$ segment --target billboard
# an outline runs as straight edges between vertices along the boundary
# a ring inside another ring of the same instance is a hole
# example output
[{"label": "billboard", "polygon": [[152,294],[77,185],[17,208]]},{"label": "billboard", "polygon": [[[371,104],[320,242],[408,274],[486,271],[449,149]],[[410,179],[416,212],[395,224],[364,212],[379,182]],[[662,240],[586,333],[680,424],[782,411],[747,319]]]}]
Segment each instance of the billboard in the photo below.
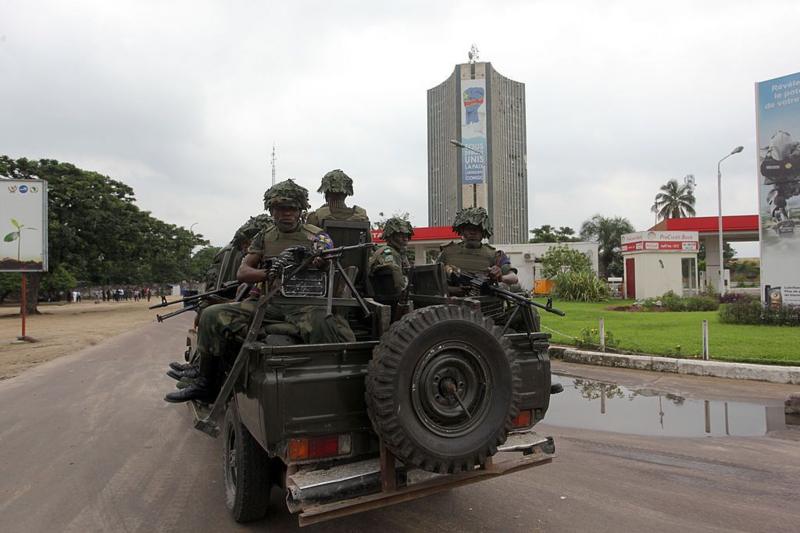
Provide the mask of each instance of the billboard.
[{"label": "billboard", "polygon": [[48,271],[47,219],[47,182],[43,180],[0,180],[0,272],[27,272]]},{"label": "billboard", "polygon": [[467,148],[461,150],[462,166],[462,184],[485,184],[486,176],[487,130],[487,100],[485,83],[484,79],[461,80],[461,141]]},{"label": "billboard", "polygon": [[800,72],[783,77],[756,83],[756,117],[758,152],[758,176],[762,295],[765,301],[773,305],[800,305],[800,271],[797,267],[800,257]]}]

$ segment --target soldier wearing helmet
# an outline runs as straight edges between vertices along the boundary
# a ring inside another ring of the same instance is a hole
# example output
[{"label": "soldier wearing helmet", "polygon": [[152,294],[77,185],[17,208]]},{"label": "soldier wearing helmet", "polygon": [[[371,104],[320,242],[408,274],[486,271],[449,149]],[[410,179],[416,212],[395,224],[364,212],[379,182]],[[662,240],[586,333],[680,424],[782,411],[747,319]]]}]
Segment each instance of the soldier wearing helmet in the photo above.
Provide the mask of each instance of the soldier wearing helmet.
[{"label": "soldier wearing helmet", "polygon": [[485,238],[491,237],[492,233],[491,224],[486,210],[481,207],[470,207],[461,210],[457,213],[453,225],[453,230],[461,236],[462,240],[458,242],[452,242],[442,247],[440,255],[437,262],[444,264],[448,273],[458,269],[475,275],[484,274],[496,281],[512,285],[518,282],[518,278],[511,268],[510,262],[497,263],[495,248],[481,241]]},{"label": "soldier wearing helmet", "polygon": [[[265,208],[269,210],[273,223],[261,231],[254,237],[237,273],[237,279],[242,282],[259,284],[268,281],[267,271],[262,266],[263,260],[274,258],[299,246],[310,249],[333,247],[332,239],[318,227],[302,223],[301,214],[308,206],[308,190],[288,179],[271,187],[264,195]],[[181,390],[167,394],[164,400],[175,403],[193,400],[214,400],[219,386],[223,357],[231,363],[244,339],[257,306],[257,299],[252,295],[247,301],[209,306],[202,314],[198,325],[197,346],[200,364],[196,382]],[[337,315],[327,316],[325,307],[268,303],[264,319],[286,323],[287,329],[306,343],[324,343],[355,342],[355,336],[344,318]],[[179,373],[178,377],[191,377]]]},{"label": "soldier wearing helmet", "polygon": [[324,174],[318,192],[323,193],[325,197],[326,203],[315,211],[310,213],[307,218],[308,223],[323,228],[325,219],[330,219],[342,221],[369,221],[367,213],[364,209],[358,206],[348,207],[345,202],[347,196],[353,196],[353,183],[351,178],[339,168]]},{"label": "soldier wearing helmet", "polygon": [[373,288],[376,294],[376,299],[384,303],[396,303],[408,284],[407,278],[411,265],[407,255],[407,246],[410,239],[413,235],[413,228],[408,221],[398,217],[391,217],[385,223],[381,239],[386,240],[386,244],[378,246],[370,258],[368,271]]}]

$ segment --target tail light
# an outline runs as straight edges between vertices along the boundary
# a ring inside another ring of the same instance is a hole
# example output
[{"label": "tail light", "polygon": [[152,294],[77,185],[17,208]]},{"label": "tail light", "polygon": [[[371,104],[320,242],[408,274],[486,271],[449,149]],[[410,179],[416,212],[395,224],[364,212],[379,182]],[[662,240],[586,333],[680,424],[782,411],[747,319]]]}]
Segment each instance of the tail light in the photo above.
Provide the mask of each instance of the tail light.
[{"label": "tail light", "polygon": [[348,434],[332,435],[320,437],[300,438],[290,439],[288,447],[288,458],[292,461],[301,461],[313,459],[320,459],[348,455],[351,453],[351,436]]},{"label": "tail light", "polygon": [[530,427],[532,424],[532,410],[522,410],[512,421],[512,425],[513,429],[518,429]]}]

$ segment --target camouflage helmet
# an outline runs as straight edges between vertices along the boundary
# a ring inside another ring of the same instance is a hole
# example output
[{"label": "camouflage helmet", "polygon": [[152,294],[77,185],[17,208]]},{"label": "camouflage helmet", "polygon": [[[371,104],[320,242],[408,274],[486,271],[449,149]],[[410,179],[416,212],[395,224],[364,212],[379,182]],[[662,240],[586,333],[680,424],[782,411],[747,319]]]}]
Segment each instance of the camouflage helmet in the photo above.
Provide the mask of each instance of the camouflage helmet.
[{"label": "camouflage helmet", "polygon": [[232,240],[232,245],[237,248],[240,247],[243,242],[250,240],[260,231],[272,223],[272,218],[267,214],[262,214],[251,218],[237,230]]},{"label": "camouflage helmet", "polygon": [[308,199],[308,190],[297,184],[291,179],[287,179],[274,185],[267,190],[264,195],[264,203],[266,210],[273,206],[284,205],[289,205],[297,208],[301,210],[307,210],[310,206]]},{"label": "camouflage helmet", "polygon": [[490,220],[487,211],[481,207],[470,207],[458,211],[455,218],[452,228],[455,232],[461,234],[461,230],[464,225],[473,225],[481,228],[484,238],[492,237],[492,229]]},{"label": "camouflage helmet", "polygon": [[348,196],[353,195],[353,183],[350,177],[340,169],[335,169],[325,174],[322,179],[321,184],[318,190],[319,193],[342,193]]},{"label": "camouflage helmet", "polygon": [[386,240],[394,234],[399,233],[407,234],[409,237],[413,236],[413,229],[409,221],[399,217],[392,217],[385,222],[381,239]]}]

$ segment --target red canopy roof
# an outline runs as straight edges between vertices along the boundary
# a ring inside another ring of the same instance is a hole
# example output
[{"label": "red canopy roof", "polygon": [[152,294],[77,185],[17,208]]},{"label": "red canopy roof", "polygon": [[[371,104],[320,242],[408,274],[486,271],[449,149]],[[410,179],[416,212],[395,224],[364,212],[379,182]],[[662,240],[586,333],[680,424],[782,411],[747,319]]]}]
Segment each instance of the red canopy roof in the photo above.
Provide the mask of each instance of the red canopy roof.
[{"label": "red canopy roof", "polygon": [[[707,217],[677,218],[669,218],[659,223],[651,229],[658,231],[697,231],[701,234],[708,233],[716,233],[718,230],[718,217],[714,216]],[[723,215],[723,231],[727,233],[730,232],[749,232],[758,233],[759,221],[758,215]]]},{"label": "red canopy roof", "polygon": [[[437,227],[413,227],[414,232],[411,241],[429,241],[452,240],[457,240],[461,237],[449,226],[441,226]],[[373,242],[383,242],[380,236],[382,234],[382,230],[371,230]]]}]

